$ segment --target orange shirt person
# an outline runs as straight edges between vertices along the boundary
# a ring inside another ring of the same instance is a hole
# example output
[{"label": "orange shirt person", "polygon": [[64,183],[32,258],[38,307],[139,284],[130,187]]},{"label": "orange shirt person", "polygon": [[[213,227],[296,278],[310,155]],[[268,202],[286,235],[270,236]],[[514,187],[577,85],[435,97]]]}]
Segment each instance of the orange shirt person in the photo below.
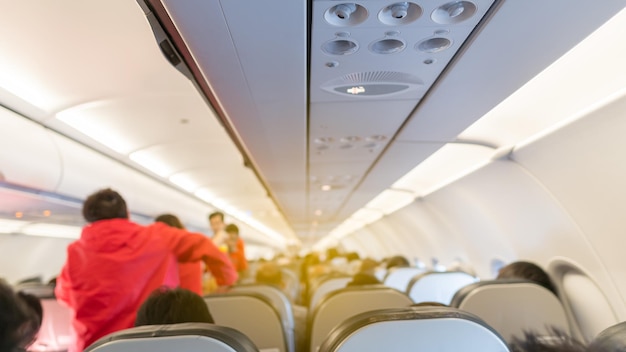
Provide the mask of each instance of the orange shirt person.
[{"label": "orange shirt person", "polygon": [[[180,283],[180,287],[189,290],[202,296],[203,294],[203,285],[202,281],[203,273],[202,261],[198,261],[194,262],[178,262],[178,275]],[[186,229],[178,217],[172,214],[163,214],[155,217],[155,222],[161,222],[169,226],[180,229]]]},{"label": "orange shirt person", "polygon": [[228,235],[227,241],[228,247],[229,256],[238,273],[242,276],[248,268],[248,264],[247,260],[245,256],[244,242],[239,235],[239,228],[234,224],[230,224],[225,227],[225,231]]},{"label": "orange shirt person", "polygon": [[180,283],[167,274],[176,269],[176,262],[190,262],[203,261],[220,286],[231,286],[237,281],[237,274],[229,258],[217,248],[209,238],[199,233],[193,233],[158,223],[147,226],[139,225],[129,220],[125,201],[118,193],[110,189],[103,189],[89,196],[83,206],[83,215],[88,224],[83,228],[80,239],[70,244],[67,250],[67,259],[58,278],[55,293],[58,300],[68,306],[71,311],[74,342],[68,352],[80,352],[100,338],[110,333],[132,327],[139,307],[152,291],[162,286],[175,287]]}]

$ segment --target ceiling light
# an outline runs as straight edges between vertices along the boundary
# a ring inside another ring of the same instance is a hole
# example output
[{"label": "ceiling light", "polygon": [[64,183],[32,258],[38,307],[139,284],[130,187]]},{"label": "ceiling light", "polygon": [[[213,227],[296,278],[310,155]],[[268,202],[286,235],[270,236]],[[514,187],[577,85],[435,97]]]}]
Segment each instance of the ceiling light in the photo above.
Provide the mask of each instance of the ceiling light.
[{"label": "ceiling light", "polygon": [[381,219],[384,215],[382,211],[375,209],[361,208],[351,216],[351,218],[365,224],[369,224]]},{"label": "ceiling light", "polygon": [[386,215],[394,212],[410,204],[415,200],[415,196],[412,192],[408,191],[402,191],[390,189],[384,191],[364,206],[367,208],[375,209],[380,211]]},{"label": "ceiling light", "polygon": [[[626,32],[626,9],[616,15],[547,68],[499,104],[459,135],[463,139],[484,140],[500,146],[526,144],[555,128],[579,118],[582,112],[613,99],[625,93],[626,81],[626,67],[623,63],[623,59],[626,55],[626,46],[620,41],[615,41]],[[567,103],[555,103],[555,91],[559,97],[567,97]]]},{"label": "ceiling light", "polygon": [[316,209],[318,210],[315,210],[314,214],[317,216],[321,216],[322,214],[322,210],[320,209]]},{"label": "ceiling light", "polygon": [[183,174],[176,174],[169,177],[169,180],[176,185],[189,192],[192,192],[200,186],[197,182],[187,175]]},{"label": "ceiling light", "polygon": [[18,233],[20,228],[21,228],[29,223],[27,222],[19,220],[0,219],[0,233],[9,234],[14,233]]},{"label": "ceiling light", "polygon": [[452,181],[459,178],[481,166],[490,160],[495,151],[491,148],[473,144],[468,144],[448,143],[393,184],[391,188],[400,189],[404,189],[412,191],[419,195],[424,196]]},{"label": "ceiling light", "polygon": [[82,229],[81,227],[64,225],[43,223],[32,223],[23,227],[20,231],[23,235],[46,237],[64,238],[71,239],[79,239]]},{"label": "ceiling light", "polygon": [[330,191],[332,188],[332,186],[327,184],[325,184],[321,186],[321,190],[324,191]]},{"label": "ceiling light", "polygon": [[[32,70],[20,70],[21,62],[9,62],[11,55],[2,55],[0,58],[0,67],[7,68],[0,71],[0,90],[4,90],[13,95],[39,109],[46,111],[51,111],[55,109],[60,102],[59,96],[55,96],[54,91],[46,89],[44,81]],[[13,55],[14,58],[21,59],[20,55]]]},{"label": "ceiling light", "polygon": [[89,103],[80,105],[61,111],[55,115],[56,118],[99,143],[121,154],[126,155],[134,149],[133,143],[127,137],[120,134],[121,129],[116,126],[107,124],[107,117],[98,118],[97,113],[99,108],[107,104],[103,102]]},{"label": "ceiling light", "polygon": [[170,166],[169,166],[162,160],[159,157],[148,151],[138,151],[130,154],[129,157],[130,159],[138,164],[161,177],[165,177],[171,174],[173,171]]}]

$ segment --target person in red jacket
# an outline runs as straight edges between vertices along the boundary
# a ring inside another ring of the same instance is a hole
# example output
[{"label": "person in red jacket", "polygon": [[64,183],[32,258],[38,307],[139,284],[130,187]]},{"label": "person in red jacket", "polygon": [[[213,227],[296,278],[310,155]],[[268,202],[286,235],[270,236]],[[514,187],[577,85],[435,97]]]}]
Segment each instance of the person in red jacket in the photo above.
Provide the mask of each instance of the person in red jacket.
[{"label": "person in red jacket", "polygon": [[57,280],[55,293],[58,300],[66,304],[72,310],[72,325],[75,341],[68,352],[79,352],[100,338],[110,333],[133,326],[138,308],[151,292],[161,286],[174,287],[178,285],[177,262],[190,262],[202,260],[221,286],[230,286],[236,282],[237,274],[227,255],[218,250],[210,239],[201,234],[189,232],[158,223],[147,226],[139,225],[129,220],[125,201],[118,193],[110,189],[103,189],[89,196],[83,206],[83,216],[89,224],[84,227],[80,239],[68,245],[66,262]]},{"label": "person in red jacket", "polygon": [[[197,261],[195,262],[182,262],[178,263],[178,274],[181,288],[187,289],[202,296],[203,292],[202,282],[203,270],[201,261]],[[155,222],[161,222],[172,227],[181,229],[185,229],[185,227],[177,216],[170,214],[163,214],[155,217]]]}]

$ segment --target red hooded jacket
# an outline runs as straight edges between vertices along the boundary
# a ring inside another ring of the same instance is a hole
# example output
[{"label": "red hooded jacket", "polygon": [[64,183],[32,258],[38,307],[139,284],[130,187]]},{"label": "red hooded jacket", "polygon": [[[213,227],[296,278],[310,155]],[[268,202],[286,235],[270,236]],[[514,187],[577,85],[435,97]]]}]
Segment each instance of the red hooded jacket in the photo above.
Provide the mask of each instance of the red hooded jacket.
[{"label": "red hooded jacket", "polygon": [[94,222],[83,229],[80,239],[70,244],[67,250],[67,260],[58,278],[55,291],[57,299],[67,304],[72,310],[72,325],[77,343],[68,351],[79,352],[100,338],[110,333],[133,326],[138,308],[152,291],[163,285],[177,286],[177,273],[176,263],[203,260],[220,286],[234,285],[238,276],[228,257],[218,249],[208,237],[198,233],[192,233],[159,223],[143,226],[124,219],[109,219]]}]

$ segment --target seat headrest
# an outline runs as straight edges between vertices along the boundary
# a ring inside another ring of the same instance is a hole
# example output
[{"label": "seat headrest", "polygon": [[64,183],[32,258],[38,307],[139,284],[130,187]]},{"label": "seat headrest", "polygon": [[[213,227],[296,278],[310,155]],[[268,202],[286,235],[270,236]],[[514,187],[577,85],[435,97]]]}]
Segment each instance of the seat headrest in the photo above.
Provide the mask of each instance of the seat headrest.
[{"label": "seat headrest", "polygon": [[122,341],[126,340],[137,343],[141,339],[140,343],[155,345],[149,350],[159,352],[158,346],[163,343],[157,338],[164,337],[190,337],[196,340],[198,336],[202,336],[219,341],[228,346],[237,352],[258,352],[258,348],[254,344],[247,336],[237,330],[227,327],[204,323],[183,323],[179,324],[154,325],[135,327],[110,334],[100,339],[88,347],[84,352],[96,351],[100,351],[102,347],[112,342]]},{"label": "seat headrest", "polygon": [[450,305],[475,314],[499,331],[510,342],[514,336],[521,337],[526,330],[543,334],[549,333],[551,328],[556,328],[570,334],[571,332],[565,311],[558,297],[550,290],[532,281],[515,279],[507,280],[498,280],[484,281],[468,285],[460,289],[454,296]]},{"label": "seat headrest", "polygon": [[340,324],[332,331],[321,345],[319,350],[326,352],[353,352],[367,350],[380,350],[389,349],[392,345],[394,351],[435,350],[445,352],[454,352],[464,350],[479,350],[484,352],[499,351],[508,351],[506,342],[496,331],[475,315],[455,308],[445,307],[408,307],[377,310],[365,312],[348,319]]}]

